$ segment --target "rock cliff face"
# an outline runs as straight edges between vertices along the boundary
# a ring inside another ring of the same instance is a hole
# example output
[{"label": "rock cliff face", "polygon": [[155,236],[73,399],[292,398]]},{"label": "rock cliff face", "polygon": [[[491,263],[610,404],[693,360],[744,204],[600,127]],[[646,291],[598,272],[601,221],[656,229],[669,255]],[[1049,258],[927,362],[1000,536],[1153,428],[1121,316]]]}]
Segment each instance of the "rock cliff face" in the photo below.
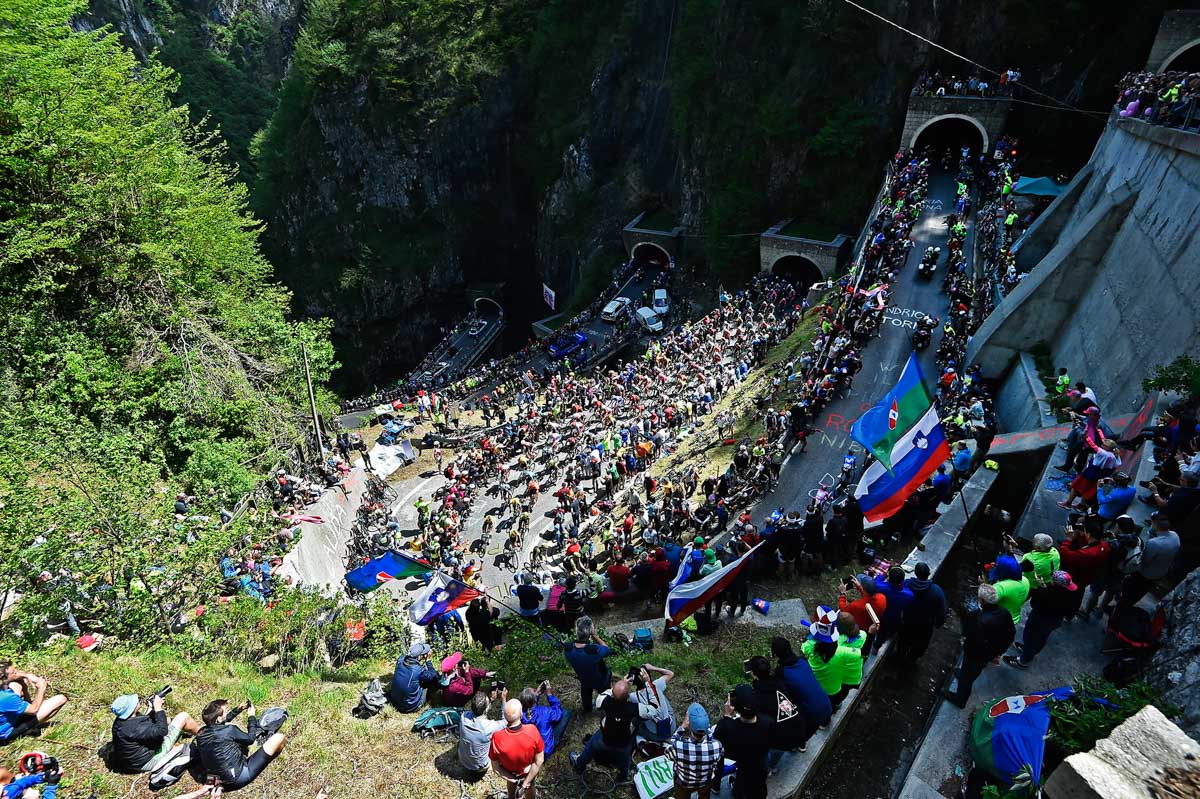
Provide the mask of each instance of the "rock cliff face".
[{"label": "rock cliff face", "polygon": [[[442,324],[468,307],[467,287],[482,287],[506,304],[515,332],[543,312],[538,284],[546,281],[569,304],[599,287],[622,258],[619,229],[639,211],[659,208],[702,240],[708,268],[727,281],[744,277],[753,266],[757,232],[788,215],[853,231],[895,144],[911,82],[923,68],[971,69],[838,0],[481,0],[452,6],[422,0],[353,3],[335,0],[176,0],[164,53],[183,32],[238,70],[255,91],[231,103],[238,75],[227,72],[222,95],[185,76],[181,94],[196,107],[223,110],[222,124],[267,226],[266,245],[280,277],[296,291],[298,313],[331,317],[342,363],[341,388],[352,391],[395,377],[419,358]],[[881,0],[870,7],[908,29],[995,68],[1018,66],[1040,89],[1094,108],[1108,104],[1114,79],[1145,56],[1162,0],[1130,20],[1126,5],[1110,0],[1080,6],[1009,0],[982,6],[962,0]],[[1086,158],[1095,133],[1075,115],[1033,110],[1014,115],[1018,133]],[[149,37],[134,13],[120,12],[130,39]],[[245,155],[264,108],[274,116],[258,137],[256,158]],[[276,107],[273,82],[295,55]],[[136,11],[138,0],[93,0]]]},{"label": "rock cliff face", "polygon": [[1163,607],[1166,614],[1166,624],[1161,647],[1154,655],[1146,677],[1149,682],[1161,691],[1163,700],[1180,708],[1182,718],[1177,720],[1184,731],[1194,739],[1200,741],[1200,570],[1195,570],[1163,599]]}]

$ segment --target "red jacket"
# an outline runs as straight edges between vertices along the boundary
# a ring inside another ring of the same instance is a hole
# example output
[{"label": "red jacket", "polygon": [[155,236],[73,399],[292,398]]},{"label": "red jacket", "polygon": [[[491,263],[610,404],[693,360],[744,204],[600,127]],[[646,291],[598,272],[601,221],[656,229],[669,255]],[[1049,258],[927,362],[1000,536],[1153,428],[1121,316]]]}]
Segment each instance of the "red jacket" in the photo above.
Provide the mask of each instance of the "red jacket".
[{"label": "red jacket", "polygon": [[1084,536],[1058,544],[1061,559],[1060,568],[1070,574],[1074,582],[1082,589],[1102,579],[1108,571],[1111,552],[1111,546],[1106,540],[1091,544]]},{"label": "red jacket", "polygon": [[873,622],[866,608],[869,601],[878,617],[882,619],[887,603],[887,597],[879,592],[869,598],[864,594],[852,602],[847,601],[845,595],[839,596],[839,610],[850,612],[858,625],[863,631],[867,631]]}]

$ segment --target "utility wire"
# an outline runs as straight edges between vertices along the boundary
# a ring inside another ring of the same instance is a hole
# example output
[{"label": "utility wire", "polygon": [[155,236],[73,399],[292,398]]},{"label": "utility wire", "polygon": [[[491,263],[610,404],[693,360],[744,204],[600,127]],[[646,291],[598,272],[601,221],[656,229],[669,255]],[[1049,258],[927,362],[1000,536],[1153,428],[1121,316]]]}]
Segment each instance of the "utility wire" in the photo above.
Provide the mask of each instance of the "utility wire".
[{"label": "utility wire", "polygon": [[[972,65],[983,71],[998,77],[1001,73],[933,41],[851,0],[843,0],[846,4],[863,12],[935,48]],[[1107,112],[1093,111],[1077,108],[1051,95],[1045,93],[1022,82],[1014,82],[1030,92],[1053,102],[1064,109],[1084,113],[1107,117]]]}]

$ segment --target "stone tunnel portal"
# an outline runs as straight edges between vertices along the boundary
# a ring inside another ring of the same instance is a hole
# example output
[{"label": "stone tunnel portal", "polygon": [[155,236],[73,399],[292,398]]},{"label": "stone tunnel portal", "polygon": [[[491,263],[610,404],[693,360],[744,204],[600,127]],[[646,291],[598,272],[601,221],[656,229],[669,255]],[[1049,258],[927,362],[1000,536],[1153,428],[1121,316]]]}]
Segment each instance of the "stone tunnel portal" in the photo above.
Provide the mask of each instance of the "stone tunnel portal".
[{"label": "stone tunnel portal", "polygon": [[910,146],[917,151],[927,146],[932,148],[935,153],[943,153],[952,147],[956,152],[965,146],[970,147],[972,155],[977,157],[981,152],[986,152],[989,144],[987,132],[980,122],[971,117],[963,115],[947,114],[929,120],[914,133]]},{"label": "stone tunnel portal", "polygon": [[632,257],[635,264],[640,267],[656,267],[664,270],[670,262],[670,257],[666,250],[653,242],[640,242],[632,249]]},{"label": "stone tunnel portal", "polygon": [[823,277],[819,267],[811,260],[799,255],[784,255],[775,261],[771,271],[772,275],[780,277],[790,281],[802,292],[812,285],[821,281]]}]

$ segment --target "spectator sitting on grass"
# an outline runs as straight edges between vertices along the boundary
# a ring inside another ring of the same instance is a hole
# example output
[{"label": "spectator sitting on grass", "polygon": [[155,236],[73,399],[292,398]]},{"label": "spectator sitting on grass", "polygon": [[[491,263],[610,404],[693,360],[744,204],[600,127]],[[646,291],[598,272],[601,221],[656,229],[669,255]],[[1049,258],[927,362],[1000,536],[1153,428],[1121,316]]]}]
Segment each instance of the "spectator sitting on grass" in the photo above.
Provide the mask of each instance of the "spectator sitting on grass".
[{"label": "spectator sitting on grass", "polygon": [[408,653],[397,661],[392,680],[389,689],[389,697],[393,705],[402,712],[414,712],[424,705],[428,688],[440,686],[439,675],[427,658],[432,649],[425,642],[417,642],[411,646]]},{"label": "spectator sitting on grass", "polygon": [[46,698],[47,681],[40,676],[17,669],[10,661],[0,660],[0,673],[3,673],[6,684],[0,691],[0,742],[6,742],[23,735],[31,734],[41,725],[48,721],[65,706],[67,699],[62,693]]},{"label": "spectator sitting on grass", "polygon": [[115,716],[112,727],[112,746],[110,764],[114,770],[123,773],[153,772],[172,755],[182,734],[193,736],[199,732],[201,726],[185,712],[177,713],[168,725],[164,708],[164,698],[157,694],[151,697],[147,714],[137,714],[139,699],[135,693],[117,697],[110,707]]},{"label": "spectator sitting on grass", "polygon": [[248,719],[246,731],[230,723],[230,703],[223,698],[211,702],[203,709],[202,716],[205,725],[195,737],[194,746],[204,773],[210,778],[218,778],[225,791],[245,787],[258,777],[283,749],[286,742],[285,736],[277,732],[270,735],[258,750],[248,757],[248,748],[255,743],[260,731],[256,711],[252,703],[247,706]]},{"label": "spectator sitting on grass", "polygon": [[44,784],[46,788],[41,795],[42,799],[55,799],[62,775],[62,771],[56,759],[52,758],[42,758],[40,768],[32,773],[19,777],[7,768],[0,767],[0,796],[4,799],[39,799],[39,794],[35,787]]}]

